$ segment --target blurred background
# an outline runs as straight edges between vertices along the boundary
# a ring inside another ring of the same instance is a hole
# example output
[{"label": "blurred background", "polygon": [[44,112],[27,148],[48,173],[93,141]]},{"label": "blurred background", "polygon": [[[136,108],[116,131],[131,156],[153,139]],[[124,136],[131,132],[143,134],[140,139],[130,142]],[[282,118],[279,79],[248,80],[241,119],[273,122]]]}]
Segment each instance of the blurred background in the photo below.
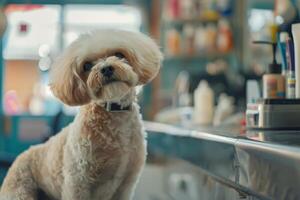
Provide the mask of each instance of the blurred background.
[{"label": "blurred background", "polygon": [[[257,80],[259,84],[262,77],[272,59],[271,47],[253,44],[253,40],[272,40],[272,34],[270,30],[275,24],[280,32],[291,32],[290,25],[299,21],[300,1],[294,0],[177,0],[66,0],[62,2],[55,0],[8,0],[2,2],[2,7],[0,11],[0,27],[1,37],[0,48],[2,52],[0,59],[0,111],[1,115],[0,126],[0,184],[3,179],[10,163],[18,154],[25,150],[31,145],[44,142],[72,120],[77,111],[77,107],[69,107],[60,103],[53,95],[49,89],[48,82],[51,65],[57,56],[73,41],[82,33],[95,29],[112,28],[143,32],[153,37],[160,46],[165,58],[159,75],[152,83],[142,88],[139,93],[139,102],[141,106],[143,116],[146,121],[153,121],[176,125],[183,127],[195,127],[196,121],[193,116],[195,101],[201,97],[204,105],[214,104],[211,108],[208,106],[206,113],[212,113],[212,109],[220,109],[209,119],[198,119],[206,126],[218,126],[231,117],[232,123],[240,125],[243,121],[243,114],[245,110],[247,101],[246,87],[248,80]],[[198,90],[200,96],[196,95]]]}]

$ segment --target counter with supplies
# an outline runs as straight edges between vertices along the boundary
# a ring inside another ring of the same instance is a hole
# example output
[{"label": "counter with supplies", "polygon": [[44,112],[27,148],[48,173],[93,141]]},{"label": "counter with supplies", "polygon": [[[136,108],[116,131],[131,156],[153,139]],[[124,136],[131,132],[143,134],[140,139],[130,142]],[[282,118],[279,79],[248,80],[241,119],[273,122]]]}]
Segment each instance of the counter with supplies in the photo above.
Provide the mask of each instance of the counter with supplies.
[{"label": "counter with supplies", "polygon": [[216,130],[211,129],[193,130],[151,122],[145,122],[148,133],[148,147],[149,155],[159,155],[183,160],[203,170],[206,174],[222,184],[234,189],[239,192],[240,196],[246,199],[300,199],[300,193],[299,189],[300,185],[300,131],[251,131],[241,134],[236,131],[228,129]]},{"label": "counter with supplies", "polygon": [[[205,182],[205,192],[211,195],[217,193],[224,199],[245,199],[260,200],[268,199],[289,200],[300,199],[300,131],[286,131],[282,130],[274,131],[261,131],[255,130],[244,133],[235,128],[224,128],[220,129],[202,128],[184,128],[153,122],[146,122],[145,126],[148,133],[147,141],[148,145],[148,163],[152,164],[154,159],[161,167],[164,160],[170,161],[175,160],[182,164],[172,165],[182,169],[179,169],[184,173],[183,180],[189,181],[189,176],[184,175],[189,173],[193,175],[193,172],[187,170],[195,170],[204,180],[211,179],[221,185],[223,191],[215,191],[219,188],[210,191],[206,188],[212,188],[212,181]],[[15,157],[14,154],[8,155],[0,155],[0,165],[8,169]],[[237,195],[239,197],[231,198],[225,197],[228,193]],[[185,183],[182,183],[180,187],[187,191]],[[141,177],[141,181],[149,179]],[[199,177],[195,175],[195,180]],[[191,185],[196,185],[193,181]],[[214,199],[219,199],[216,195]]]}]

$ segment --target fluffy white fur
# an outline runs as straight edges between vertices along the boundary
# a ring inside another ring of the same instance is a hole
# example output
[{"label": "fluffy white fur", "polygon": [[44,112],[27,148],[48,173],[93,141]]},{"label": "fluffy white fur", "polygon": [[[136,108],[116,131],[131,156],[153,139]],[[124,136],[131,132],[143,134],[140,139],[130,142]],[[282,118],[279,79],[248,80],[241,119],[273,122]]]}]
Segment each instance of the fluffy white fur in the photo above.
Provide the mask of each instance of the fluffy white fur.
[{"label": "fluffy white fur", "polygon": [[[44,144],[34,146],[20,155],[9,170],[0,192],[0,200],[37,200],[39,191],[46,193],[47,199],[78,200],[126,200],[131,199],[137,181],[145,161],[146,155],[146,149],[145,136],[136,99],[135,86],[145,84],[154,78],[159,70],[162,56],[156,44],[148,37],[140,33],[116,30],[99,30],[82,36],[70,45],[62,56],[53,66],[50,86],[53,92],[60,100],[69,105],[81,105],[80,110],[72,123],[55,136],[50,139]],[[128,112],[108,112],[103,107],[103,103],[109,101],[119,102],[123,106],[132,105],[132,110]],[[100,71],[107,66],[112,66],[114,70],[113,77],[108,80]],[[89,70],[84,70],[85,63],[92,63],[93,67]],[[125,57],[120,57],[120,53]]]}]

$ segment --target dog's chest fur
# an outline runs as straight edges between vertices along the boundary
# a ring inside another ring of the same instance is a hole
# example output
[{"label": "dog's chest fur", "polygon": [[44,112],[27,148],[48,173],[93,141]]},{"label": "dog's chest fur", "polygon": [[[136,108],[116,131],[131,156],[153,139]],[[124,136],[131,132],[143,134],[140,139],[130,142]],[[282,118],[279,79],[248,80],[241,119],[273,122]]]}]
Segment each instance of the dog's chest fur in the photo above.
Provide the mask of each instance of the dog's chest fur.
[{"label": "dog's chest fur", "polygon": [[72,155],[73,162],[66,157],[67,162],[74,165],[65,168],[65,173],[76,174],[77,178],[84,184],[89,187],[91,194],[91,199],[111,199],[128,176],[132,175],[132,169],[137,170],[141,169],[145,160],[146,152],[146,146],[144,138],[144,132],[141,119],[139,112],[138,105],[134,104],[132,111],[128,112],[112,113],[107,112],[101,107],[94,104],[85,106],[76,118],[71,131],[76,133],[69,137],[67,143],[66,154]]}]

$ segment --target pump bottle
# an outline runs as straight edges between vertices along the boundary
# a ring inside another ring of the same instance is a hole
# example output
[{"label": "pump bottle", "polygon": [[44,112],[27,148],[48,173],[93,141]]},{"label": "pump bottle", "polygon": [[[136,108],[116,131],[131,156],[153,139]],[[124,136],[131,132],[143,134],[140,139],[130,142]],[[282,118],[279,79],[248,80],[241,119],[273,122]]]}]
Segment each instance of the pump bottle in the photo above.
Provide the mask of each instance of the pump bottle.
[{"label": "pump bottle", "polygon": [[273,61],[268,67],[267,74],[266,72],[263,76],[263,98],[269,98],[274,99],[285,98],[285,77],[281,74],[282,68],[281,64],[277,63],[276,58],[276,43],[269,42],[263,41],[256,41],[253,43],[265,44],[272,45]]}]

